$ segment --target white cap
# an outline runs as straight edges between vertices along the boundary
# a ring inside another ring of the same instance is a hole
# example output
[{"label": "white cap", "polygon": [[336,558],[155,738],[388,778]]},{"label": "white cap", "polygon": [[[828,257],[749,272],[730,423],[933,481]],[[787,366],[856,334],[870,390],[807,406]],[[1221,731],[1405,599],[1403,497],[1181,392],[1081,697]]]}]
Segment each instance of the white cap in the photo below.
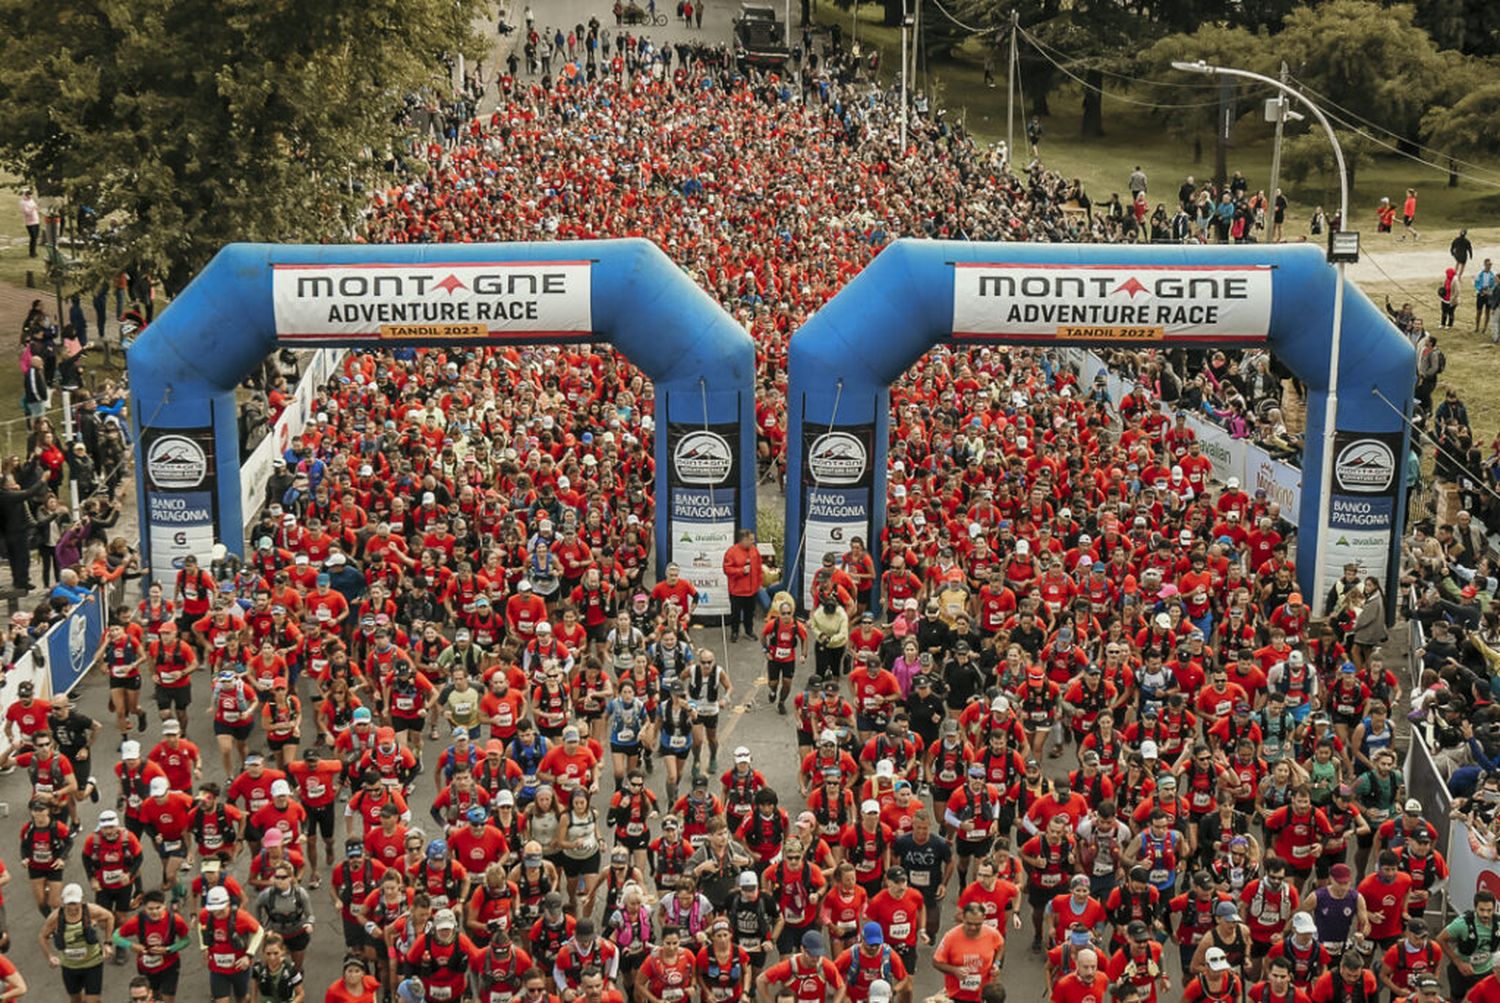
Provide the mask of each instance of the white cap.
[{"label": "white cap", "polygon": [[971,537],[978,537],[982,535],[983,531],[982,526],[976,522],[971,522],[968,527],[968,532]]},{"label": "white cap", "polygon": [[861,809],[861,813],[879,813],[880,809],[879,801],[872,799],[867,799],[862,802]]},{"label": "white cap", "polygon": [[159,776],[154,778],[150,781],[149,788],[149,796],[156,797],[166,794],[170,788],[169,780],[163,776]]},{"label": "white cap", "polygon": [[1155,625],[1163,629],[1169,629],[1171,626],[1171,620],[1169,614],[1165,613],[1158,613],[1154,619]]},{"label": "white cap", "polygon": [[1408,813],[1420,814],[1424,809],[1420,801],[1414,798],[1410,798],[1405,802],[1404,811]]},{"label": "white cap", "polygon": [[287,796],[291,796],[291,788],[287,781],[283,779],[278,779],[273,781],[270,787],[270,793],[272,797]]},{"label": "white cap", "polygon": [[63,905],[74,904],[82,904],[84,900],[84,895],[82,887],[76,883],[68,883],[62,890],[61,897],[61,901]]},{"label": "white cap", "polygon": [[1226,487],[1230,489],[1238,489],[1240,486],[1240,481],[1238,477],[1229,477],[1226,482]]},{"label": "white cap", "polygon": [[1187,544],[1192,543],[1193,535],[1190,529],[1183,529],[1179,534],[1180,543]]},{"label": "white cap", "polygon": [[1004,713],[1009,710],[1009,702],[1004,695],[997,695],[991,702],[990,707],[991,711],[997,713]]},{"label": "white cap", "polygon": [[1142,742],[1140,749],[1141,756],[1145,759],[1155,759],[1159,758],[1159,750],[1156,743],[1150,739]]},{"label": "white cap", "polygon": [[436,497],[434,492],[424,492],[421,498],[421,504],[436,504]]},{"label": "white cap", "polygon": [[458,926],[455,914],[451,909],[444,909],[436,910],[433,917],[433,924],[435,929],[454,929]]},{"label": "white cap", "polygon": [[1293,914],[1292,921],[1293,932],[1300,934],[1317,933],[1317,927],[1314,917],[1306,912],[1299,911]]},{"label": "white cap", "polygon": [[341,552],[336,551],[330,555],[328,562],[331,566],[342,566],[346,564],[347,559],[345,555]]},{"label": "white cap", "polygon": [[1015,552],[1019,555],[1028,555],[1030,550],[1029,543],[1026,539],[1021,539],[1016,542]]},{"label": "white cap", "polygon": [[748,762],[752,759],[749,747],[741,746],[734,749],[733,756],[735,762]]},{"label": "white cap", "polygon": [[181,734],[181,725],[179,721],[173,718],[163,722],[162,729],[164,734]]},{"label": "white cap", "polygon": [[97,824],[97,828],[100,829],[107,827],[116,826],[120,825],[118,813],[109,809],[100,814]]},{"label": "white cap", "polygon": [[515,802],[514,794],[509,789],[503,789],[496,795],[496,802],[497,806],[514,806]]},{"label": "white cap", "polygon": [[838,737],[836,732],[830,729],[824,729],[819,736],[820,743],[832,743],[837,744]]},{"label": "white cap", "polygon": [[1206,953],[1205,960],[1209,970],[1215,972],[1228,971],[1231,966],[1224,951],[1217,947],[1211,947]]},{"label": "white cap", "polygon": [[889,778],[894,777],[895,773],[894,763],[889,759],[880,759],[876,765],[875,774],[876,778]]},{"label": "white cap", "polygon": [[122,760],[127,759],[140,759],[141,751],[139,742],[134,740],[127,740],[122,743],[120,753]]},{"label": "white cap", "polygon": [[889,982],[884,979],[876,979],[869,986],[867,996],[870,1003],[885,1003],[893,998],[893,989]]},{"label": "white cap", "polygon": [[1301,651],[1294,650],[1288,654],[1287,663],[1294,666],[1301,666],[1304,662],[1304,657]]},{"label": "white cap", "polygon": [[227,889],[222,886],[215,886],[209,890],[205,898],[205,903],[207,908],[211,909],[226,908],[230,903],[230,898]]},{"label": "white cap", "polygon": [[535,627],[536,634],[547,634],[552,633],[553,629],[550,622],[544,620],[538,622]]}]

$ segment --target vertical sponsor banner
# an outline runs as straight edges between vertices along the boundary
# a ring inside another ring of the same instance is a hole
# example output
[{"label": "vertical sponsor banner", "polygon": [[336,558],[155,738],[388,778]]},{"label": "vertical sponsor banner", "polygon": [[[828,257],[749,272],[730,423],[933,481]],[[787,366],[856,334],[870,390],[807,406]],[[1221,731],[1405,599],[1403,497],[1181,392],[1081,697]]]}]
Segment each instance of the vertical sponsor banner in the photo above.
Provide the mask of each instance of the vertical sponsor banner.
[{"label": "vertical sponsor banner", "polygon": [[667,429],[668,478],[670,510],[668,526],[670,544],[669,561],[677,564],[683,577],[690,581],[700,594],[699,612],[706,615],[728,615],[731,609],[722,564],[725,553],[733,545],[739,521],[738,472],[735,444],[738,440],[738,426],[733,423],[691,426],[672,422]]},{"label": "vertical sponsor banner", "polygon": [[91,666],[102,642],[105,623],[106,599],[104,589],[95,589],[89,600],[75,606],[64,620],[52,628],[45,638],[51,693],[56,695],[69,693],[82,679]]},{"label": "vertical sponsor banner", "polygon": [[171,581],[185,557],[191,554],[206,564],[215,543],[218,512],[214,430],[212,425],[185,429],[144,428],[141,448],[144,470],[137,472],[145,478],[147,510],[145,516],[154,580]]},{"label": "vertical sponsor banner", "polygon": [[[1452,829],[1448,842],[1435,844],[1445,851],[1450,870],[1448,889],[1449,906],[1457,914],[1473,908],[1475,892],[1482,888],[1500,896],[1500,864],[1480,857],[1474,851],[1471,832],[1465,822],[1456,819],[1451,822]],[[1430,809],[1423,816],[1438,825],[1438,817]]]},{"label": "vertical sponsor banner", "polygon": [[869,546],[874,507],[872,495],[874,479],[874,424],[844,426],[829,430],[803,425],[803,517],[802,521],[803,557],[802,603],[810,607],[813,577],[821,566],[823,555],[830,552],[840,557],[846,552],[853,537],[861,537]]},{"label": "vertical sponsor banner", "polygon": [[1385,582],[1396,516],[1397,494],[1401,487],[1401,436],[1400,432],[1370,433],[1336,430],[1333,439],[1333,483],[1329,485],[1330,505],[1324,580],[1319,587],[1319,595],[1326,594],[1347,563],[1358,563],[1361,573]]}]

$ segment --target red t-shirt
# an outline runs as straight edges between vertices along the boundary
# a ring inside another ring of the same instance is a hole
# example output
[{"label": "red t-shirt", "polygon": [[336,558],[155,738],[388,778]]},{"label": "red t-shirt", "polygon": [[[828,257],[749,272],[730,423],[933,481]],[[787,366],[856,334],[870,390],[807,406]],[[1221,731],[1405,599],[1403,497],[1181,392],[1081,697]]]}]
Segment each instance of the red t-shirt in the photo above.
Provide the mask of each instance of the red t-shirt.
[{"label": "red t-shirt", "polygon": [[1102,971],[1096,971],[1093,979],[1087,983],[1081,980],[1076,972],[1063,976],[1053,987],[1051,997],[1052,1003],[1106,1003],[1108,998],[1109,979]]},{"label": "red t-shirt", "polygon": [[887,943],[904,946],[916,946],[919,927],[918,923],[924,902],[922,894],[909,886],[904,896],[899,899],[892,896],[888,890],[883,890],[875,895],[866,905],[866,918],[880,924]]},{"label": "red t-shirt", "polygon": [[804,960],[799,953],[782,960],[765,971],[764,976],[769,983],[787,985],[800,1003],[823,1003],[845,985],[833,961],[827,958]]}]

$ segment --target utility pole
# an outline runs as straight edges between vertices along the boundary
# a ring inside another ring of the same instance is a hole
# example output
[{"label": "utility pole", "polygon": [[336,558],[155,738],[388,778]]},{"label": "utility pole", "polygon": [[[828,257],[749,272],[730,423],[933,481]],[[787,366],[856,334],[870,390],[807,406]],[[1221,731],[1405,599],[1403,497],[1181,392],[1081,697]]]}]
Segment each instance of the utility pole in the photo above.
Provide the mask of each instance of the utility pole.
[{"label": "utility pole", "polygon": [[1013,8],[1011,15],[1010,47],[1008,63],[1007,135],[1007,168],[1014,157],[1014,106],[1015,88],[1018,70],[1017,36],[1018,32],[1018,12]]},{"label": "utility pole", "polygon": [[[1269,187],[1267,194],[1270,204],[1269,208],[1274,217],[1276,195],[1279,179],[1284,124],[1288,116],[1289,102],[1284,93],[1278,93],[1276,100],[1278,107],[1275,124],[1272,162]],[[1289,75],[1289,66],[1284,59],[1280,65],[1279,79],[1283,86],[1287,84]]]},{"label": "utility pole", "polygon": [[908,127],[908,35],[911,23],[911,17],[907,12],[907,1],[903,0],[903,7],[901,25],[900,110],[900,157],[903,161],[907,147]]},{"label": "utility pole", "polygon": [[921,63],[921,11],[923,4],[923,0],[916,0],[915,6],[912,55],[912,84],[920,91],[921,85],[919,74]]}]

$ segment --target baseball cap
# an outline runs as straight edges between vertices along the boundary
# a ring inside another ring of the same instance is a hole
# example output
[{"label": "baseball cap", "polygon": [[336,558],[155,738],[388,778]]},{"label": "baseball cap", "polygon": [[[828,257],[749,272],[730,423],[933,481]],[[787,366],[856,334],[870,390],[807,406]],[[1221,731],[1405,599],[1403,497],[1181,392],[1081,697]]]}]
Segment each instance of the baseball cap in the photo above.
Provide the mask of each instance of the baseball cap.
[{"label": "baseball cap", "polygon": [[149,795],[152,797],[158,797],[169,792],[170,786],[168,779],[163,776],[153,777],[150,782],[149,787]]},{"label": "baseball cap", "polygon": [[814,957],[822,957],[826,955],[826,947],[823,937],[819,932],[810,930],[803,935],[801,942],[802,949]]},{"label": "baseball cap", "polygon": [[867,799],[862,802],[861,809],[862,813],[866,814],[873,813],[878,814],[880,811],[880,806],[878,801],[874,799]]},{"label": "baseball cap", "polygon": [[273,847],[282,845],[284,841],[284,834],[281,829],[273,827],[265,831],[261,838],[261,842],[264,847]]},{"label": "baseball cap", "polygon": [[453,911],[447,908],[436,911],[433,918],[434,929],[455,929],[457,925],[456,917]]},{"label": "baseball cap", "polygon": [[70,883],[63,888],[61,895],[61,900],[63,904],[82,904],[84,900],[84,896],[83,891],[80,885],[76,883]]},{"label": "baseball cap", "polygon": [[864,924],[862,930],[862,938],[865,944],[870,946],[879,945],[884,943],[884,937],[882,929],[878,922],[870,921]]},{"label": "baseball cap", "polygon": [[1414,798],[1410,798],[1405,802],[1404,811],[1411,814],[1421,814],[1424,809],[1420,801]]},{"label": "baseball cap", "polygon": [[140,758],[141,752],[139,742],[132,740],[128,740],[122,743],[120,753],[122,759],[136,759]]},{"label": "baseball cap", "polygon": [[752,871],[744,871],[739,874],[738,881],[739,887],[744,888],[749,888],[758,887],[759,883],[757,876]]},{"label": "baseball cap", "polygon": [[205,901],[206,907],[210,909],[216,909],[228,907],[230,903],[229,894],[227,890],[221,886],[216,886],[208,891]]},{"label": "baseball cap", "polygon": [[752,759],[750,751],[746,746],[741,746],[734,749],[733,756],[735,762],[748,762]]},{"label": "baseball cap", "polygon": [[181,723],[174,718],[163,722],[162,730],[164,734],[181,734]]},{"label": "baseball cap", "polygon": [[97,824],[97,828],[101,828],[120,825],[119,816],[115,811],[107,810],[100,814]]},{"label": "baseball cap", "polygon": [[271,797],[286,796],[291,796],[291,789],[289,784],[283,779],[278,779],[273,781],[270,787]]},{"label": "baseball cap", "polygon": [[888,981],[884,979],[876,979],[870,984],[866,998],[872,1003],[886,1003],[893,997],[893,989]]},{"label": "baseball cap", "polygon": [[1238,922],[1240,917],[1234,902],[1219,902],[1214,908],[1214,915],[1216,919],[1223,919]]},{"label": "baseball cap", "polygon": [[[1224,951],[1216,946],[1206,952],[1205,961],[1210,971],[1219,972],[1228,971],[1231,965]],[[1224,905],[1229,903],[1220,903]]]},{"label": "baseball cap", "polygon": [[1301,911],[1294,913],[1292,920],[1293,933],[1303,934],[1316,933],[1317,928],[1314,918],[1311,914]]},{"label": "baseball cap", "polygon": [[1332,866],[1330,870],[1330,877],[1337,881],[1348,881],[1352,879],[1352,869],[1346,864],[1340,863]]}]

